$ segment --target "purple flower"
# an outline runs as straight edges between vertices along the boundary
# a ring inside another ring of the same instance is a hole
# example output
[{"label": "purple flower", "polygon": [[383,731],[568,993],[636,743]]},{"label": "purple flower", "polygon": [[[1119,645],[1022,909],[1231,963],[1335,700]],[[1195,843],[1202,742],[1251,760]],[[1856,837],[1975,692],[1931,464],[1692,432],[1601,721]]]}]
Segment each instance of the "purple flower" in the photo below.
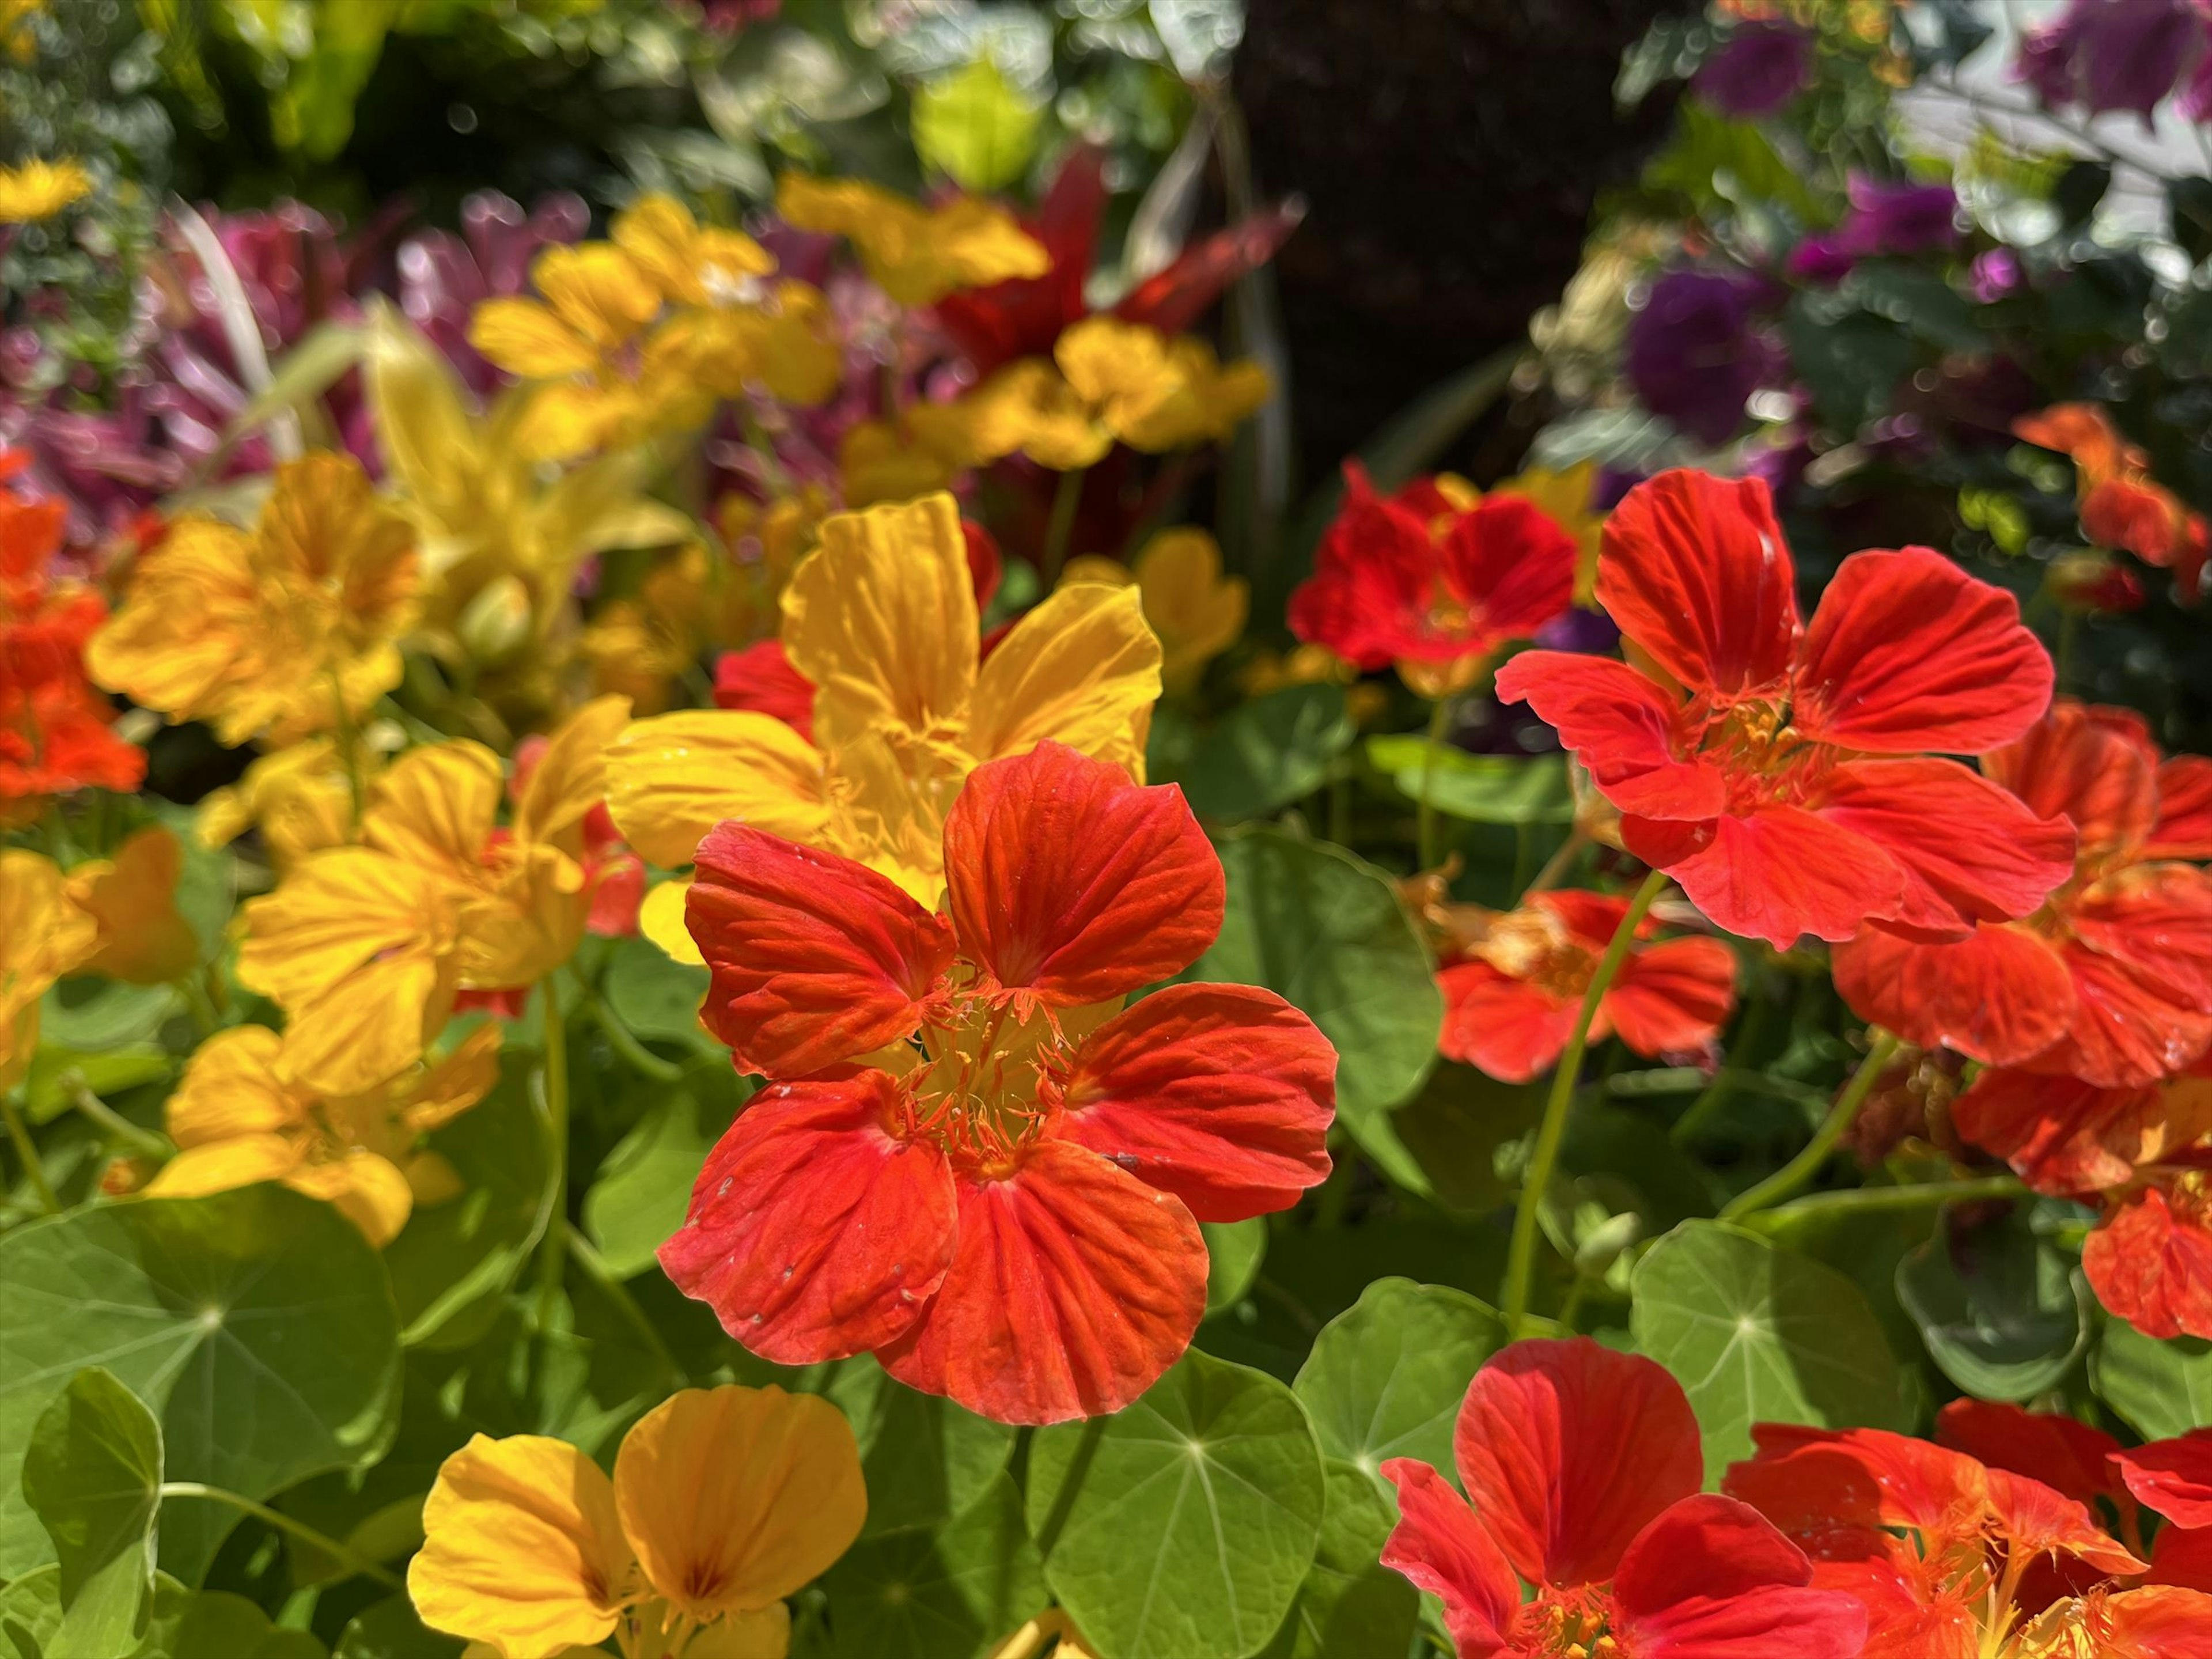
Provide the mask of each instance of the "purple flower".
[{"label": "purple flower", "polygon": [[1792,251],[1784,265],[1790,275],[1801,280],[1825,286],[1840,283],[1854,266],[1858,255],[1839,234],[1824,234],[1806,238]]},{"label": "purple flower", "polygon": [[2014,66],[2014,76],[2032,86],[2045,104],[2053,107],[2079,106],[2092,113],[2132,110],[2148,120],[2154,106],[2187,79],[2184,113],[2195,120],[2212,112],[2212,13],[2201,0],[2073,0],[2059,20],[2027,37]]},{"label": "purple flower", "polygon": [[479,396],[493,392],[507,378],[475,351],[465,337],[472,307],[486,299],[519,295],[527,289],[529,269],[537,254],[547,245],[573,243],[589,228],[589,210],[581,198],[567,191],[544,196],[526,216],[520,204],[500,192],[487,191],[471,195],[461,205],[461,234],[431,229],[409,238],[399,248],[397,262],[398,295],[403,312],[439,348]]},{"label": "purple flower", "polygon": [[1721,113],[1737,118],[1753,118],[1769,114],[1784,106],[1808,83],[1811,66],[1811,41],[1804,31],[1782,19],[1749,21],[1736,27],[1719,51],[1700,65],[1691,83],[1696,93]]},{"label": "purple flower", "polygon": [[1643,405],[1710,447],[1732,437],[1742,422],[1746,401],[1778,368],[1778,352],[1756,321],[1756,311],[1767,290],[1757,279],[1679,270],[1664,275],[1653,285],[1647,302],[1631,321],[1626,362],[1626,376]]},{"label": "purple flower", "polygon": [[1834,231],[1805,239],[1791,253],[1785,267],[1791,276],[1825,285],[1839,282],[1862,257],[1916,253],[1949,247],[1957,241],[1956,196],[1950,185],[1886,184],[1854,174],[1848,185],[1851,208]]},{"label": "purple flower", "polygon": [[2021,287],[2025,274],[2017,255],[2010,248],[1998,247],[1977,256],[1971,269],[1970,288],[1974,298],[1981,303],[1990,303]]}]

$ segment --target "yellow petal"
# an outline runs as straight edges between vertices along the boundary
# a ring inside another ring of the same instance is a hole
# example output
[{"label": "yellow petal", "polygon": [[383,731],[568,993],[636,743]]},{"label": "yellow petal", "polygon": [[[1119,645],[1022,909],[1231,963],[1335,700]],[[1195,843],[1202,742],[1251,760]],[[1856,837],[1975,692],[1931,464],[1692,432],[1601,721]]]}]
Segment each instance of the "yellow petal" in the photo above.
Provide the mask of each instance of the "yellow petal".
[{"label": "yellow petal", "polygon": [[380,447],[392,479],[410,496],[434,502],[453,502],[461,498],[485,464],[461,382],[449,362],[394,307],[379,298],[373,301],[363,353],[363,377]]},{"label": "yellow petal", "polygon": [[607,751],[607,801],[611,816],[629,845],[653,863],[672,869],[690,864],[699,842],[718,822],[736,820],[796,842],[816,842],[827,821],[821,754],[781,720],[751,711],[695,710],[659,716],[632,723]]},{"label": "yellow petal", "polygon": [[640,908],[639,926],[641,933],[675,961],[703,967],[704,957],[685,922],[685,908],[691,883],[688,878],[664,882],[647,892]]},{"label": "yellow petal", "polygon": [[629,720],[630,700],[619,695],[595,698],[572,714],[552,734],[529,778],[515,813],[514,833],[522,841],[568,843],[559,839],[579,826],[587,813],[603,800],[606,792],[605,752]]},{"label": "yellow petal", "polygon": [[610,242],[580,242],[573,247],[548,247],[530,268],[530,279],[561,320],[604,351],[628,343],[660,310],[660,293],[634,258]]},{"label": "yellow petal", "polygon": [[247,1135],[276,1134],[307,1127],[310,1097],[279,1079],[276,1067],[283,1041],[276,1031],[259,1025],[242,1025],[213,1034],[193,1054],[165,1108],[167,1132],[179,1147],[189,1149]]},{"label": "yellow petal", "polygon": [[1161,646],[1146,623],[1139,591],[1080,582],[1058,590],[1016,623],[986,661],[979,678],[966,742],[979,762],[1024,753],[1048,738],[1123,767],[1141,781],[1150,709],[1161,691]]},{"label": "yellow petal", "polygon": [[322,585],[335,601],[349,643],[356,648],[397,635],[410,623],[416,577],[413,533],[404,519],[380,501],[360,463],[350,455],[313,452],[279,467],[258,526],[258,556],[264,570],[296,574]]},{"label": "yellow petal", "polygon": [[332,1205],[360,1230],[372,1245],[380,1249],[398,1235],[412,1210],[414,1197],[408,1179],[397,1166],[376,1153],[355,1149],[331,1161],[303,1163],[284,1177],[286,1186]]},{"label": "yellow petal", "polygon": [[0,1087],[10,1086],[26,1070],[37,1044],[39,1001],[56,980],[76,967],[98,945],[98,930],[94,920],[70,901],[66,879],[51,859],[27,850],[0,849]]},{"label": "yellow petal", "polygon": [[379,957],[289,1008],[279,1072],[328,1097],[368,1093],[415,1065],[449,1017],[458,989],[458,963],[453,958],[411,947],[397,955]]},{"label": "yellow petal", "polygon": [[488,1021],[471,1032],[447,1054],[406,1086],[398,1103],[406,1128],[424,1133],[444,1125],[481,1101],[499,1082],[501,1030],[496,1022]]},{"label": "yellow petal", "polygon": [[1095,418],[1092,406],[1050,362],[1031,357],[1007,366],[956,404],[915,410],[911,419],[933,444],[957,457],[963,465],[977,465],[1020,450],[1043,466],[1062,471],[1080,470],[1098,461],[1112,446],[1112,434]]},{"label": "yellow petal", "polygon": [[847,236],[854,242],[870,276],[895,302],[909,307],[929,305],[955,289],[1042,275],[1050,269],[1050,255],[1009,214],[992,203],[965,197],[930,210],[864,182],[849,179],[820,179],[787,172],[779,182],[777,214],[797,228]]},{"label": "yellow petal", "polygon": [[572,956],[581,937],[589,907],[580,865],[556,847],[512,842],[499,848],[488,890],[471,898],[462,906],[459,983],[469,989],[498,989],[531,985],[545,977]]},{"label": "yellow petal", "polygon": [[408,751],[374,786],[362,823],[363,845],[454,881],[472,879],[494,825],[505,781],[499,757],[478,743],[459,739]]},{"label": "yellow petal", "polygon": [[416,1207],[428,1207],[453,1201],[466,1191],[465,1182],[450,1161],[437,1152],[425,1151],[410,1156],[402,1168]]},{"label": "yellow petal", "polygon": [[834,754],[832,823],[824,841],[830,849],[861,862],[896,883],[926,908],[935,909],[943,893],[943,823],[969,769],[957,751],[901,757],[878,732],[867,732]]},{"label": "yellow petal", "polygon": [[532,388],[513,431],[512,441],[516,451],[532,462],[564,461],[610,445],[635,420],[639,411],[635,397],[623,387],[556,381]]},{"label": "yellow petal", "polygon": [[579,334],[548,306],[537,301],[520,298],[495,298],[479,304],[471,316],[468,337],[475,349],[496,366],[525,380],[551,380],[594,370],[600,356],[592,341]]},{"label": "yellow petal", "polygon": [[198,939],[175,906],[175,890],[182,866],[182,848],[173,831],[155,824],[132,834],[118,848],[114,860],[83,866],[71,873],[70,890],[73,902],[94,919],[100,930],[100,947],[86,964],[87,970],[131,983],[158,984],[178,978],[198,963]]},{"label": "yellow petal", "polygon": [[205,1196],[269,1181],[289,1180],[304,1162],[304,1148],[295,1139],[275,1133],[252,1133],[186,1148],[166,1163],[143,1190],[149,1198],[179,1199]]},{"label": "yellow petal", "polygon": [[94,183],[86,170],[73,159],[52,162],[33,158],[15,167],[0,167],[0,225],[30,222],[52,216],[91,193]]},{"label": "yellow petal", "polygon": [[782,597],[782,640],[794,666],[817,686],[813,720],[817,740],[830,748],[878,726],[901,729],[917,738],[945,737],[964,720],[976,667],[978,618],[957,508],[951,495],[939,493],[908,503],[830,515],[822,524],[820,547],[799,564]]},{"label": "yellow petal", "polygon": [[840,441],[838,458],[841,493],[848,507],[858,508],[885,502],[906,501],[947,487],[954,470],[937,450],[917,440],[904,436],[887,421],[868,420],[855,422]]},{"label": "yellow petal", "polygon": [[122,605],[88,643],[86,663],[94,680],[179,721],[215,710],[221,690],[240,672],[252,671],[263,643],[254,636],[262,605],[251,538],[234,527],[204,515],[189,515],[174,521],[161,544],[136,564]]},{"label": "yellow petal", "polygon": [[1087,582],[1117,587],[1136,585],[1139,580],[1133,569],[1117,560],[1100,555],[1086,554],[1070,559],[1063,568],[1060,580],[1061,586]]},{"label": "yellow petal", "polygon": [[612,222],[611,240],[660,289],[668,299],[690,306],[702,306],[734,289],[744,277],[763,276],[775,269],[775,259],[750,238],[727,229],[702,229],[681,202],[657,191],[641,198]]},{"label": "yellow petal", "polygon": [[1051,258],[1042,245],[1024,230],[1010,212],[987,200],[963,195],[935,210],[930,216],[931,248],[947,288],[985,286],[1006,280],[1042,276],[1051,270]]},{"label": "yellow petal", "polygon": [[789,1650],[790,1620],[788,1607],[781,1601],[755,1611],[732,1613],[697,1632],[684,1650],[683,1659],[784,1659]]},{"label": "yellow petal", "polygon": [[859,1534],[867,1505],[855,1441],[843,1414],[820,1396],[726,1386],[681,1391],[642,1418],[628,1433],[617,1455],[614,1483],[618,1512],[648,1581],[678,1611],[698,1618],[761,1609],[792,1594],[833,1565]]},{"label": "yellow petal", "polygon": [[409,1565],[408,1589],[419,1618],[433,1629],[491,1644],[507,1659],[550,1659],[569,1645],[597,1644],[613,1632],[630,1593],[635,1563],[617,1516],[613,1488],[605,1474],[578,1449],[552,1438],[521,1435],[496,1441],[478,1434],[445,1462],[423,1509],[424,1545]]},{"label": "yellow petal", "polygon": [[1133,566],[1147,620],[1161,640],[1164,655],[1163,678],[1170,690],[1187,690],[1210,660],[1233,644],[1243,632],[1249,609],[1249,586],[1241,578],[1224,577],[1218,544],[1204,530],[1188,527],[1166,530],[1151,538],[1138,555]]}]

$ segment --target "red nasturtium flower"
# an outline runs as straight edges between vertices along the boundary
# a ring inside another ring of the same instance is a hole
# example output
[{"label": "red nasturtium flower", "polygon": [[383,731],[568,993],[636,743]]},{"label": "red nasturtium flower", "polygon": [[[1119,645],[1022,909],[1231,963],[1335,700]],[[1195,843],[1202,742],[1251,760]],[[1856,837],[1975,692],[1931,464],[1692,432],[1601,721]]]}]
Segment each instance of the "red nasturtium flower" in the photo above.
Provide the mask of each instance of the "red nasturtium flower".
[{"label": "red nasturtium flower", "polygon": [[704,1164],[685,1225],[659,1252],[672,1280],[714,1308],[732,1337],[767,1359],[797,1364],[872,1351],[896,1379],[1004,1422],[1046,1423],[1114,1412],[1139,1396],[1184,1351],[1203,1310],[1207,1255],[1198,1225],[1280,1210],[1327,1175],[1335,1055],[1310,1019],[1270,991],[1231,984],[1177,984],[1122,1009],[1125,996],[1187,968],[1218,933],[1224,903],[1221,866],[1176,788],[1137,787],[1120,768],[1051,742],[971,773],[945,823],[947,915],[933,915],[865,866],[729,822],[702,842],[686,919],[714,976],[702,1016],[744,1069],[775,1079],[740,1115]]},{"label": "red nasturtium flower", "polygon": [[1866,1616],[1851,1596],[1814,1588],[1808,1557],[1746,1504],[1700,1492],[1705,1470],[1698,1425],[1680,1384],[1654,1362],[1581,1339],[1516,1342],[1492,1357],[1474,1376],[1460,1411],[1453,1448],[1465,1498],[1430,1464],[1400,1457],[1381,1466],[1398,1493],[1401,1518],[1382,1553],[1382,1563],[1443,1601],[1445,1625],[1462,1659],[1852,1659],[1865,1639]]},{"label": "red nasturtium flower", "polygon": [[1346,501],[1316,552],[1316,574],[1291,597],[1287,622],[1299,640],[1326,647],[1364,671],[1396,665],[1402,679],[1419,694],[1435,699],[1466,690],[1499,648],[1512,640],[1528,638],[1566,611],[1571,602],[1578,550],[1571,535],[1548,514],[1519,495],[1496,494],[1456,507],[1425,479],[1389,498],[1376,495],[1363,468],[1347,463]]},{"label": "red nasturtium flower", "polygon": [[2084,1273],[2108,1311],[2160,1340],[2183,1334],[2212,1337],[2212,1062],[2200,1061],[2194,1071],[2155,1085],[2105,1089],[2075,1079],[2014,1069],[1986,1070],[1951,1108],[1954,1127],[1968,1142],[2004,1159],[2036,1191],[2097,1205],[2100,1219],[2082,1249]]},{"label": "red nasturtium flower", "polygon": [[2208,556],[2212,556],[2212,525],[2151,477],[2148,453],[2124,439],[2100,404],[2062,404],[2014,422],[2014,433],[2030,442],[2069,455],[2077,468],[2078,513],[2084,534],[2098,545],[2130,552],[2148,564],[2175,570],[2178,595],[2187,600],[2198,596]]},{"label": "red nasturtium flower", "polygon": [[2212,858],[2212,759],[2162,757],[2134,713],[2060,700],[2025,737],[1983,759],[1989,774],[2039,817],[2063,817],[2078,832],[2074,875],[2031,917],[1981,927],[1955,943],[1923,943],[1872,931],[1835,952],[1836,984],[1855,1011],[1926,1048],[1945,1044],[1979,1061],[2074,1076],[2106,1087],[2146,1085],[2187,1065],[2212,1045],[2212,876],[2188,861]]},{"label": "red nasturtium flower", "polygon": [[[1583,890],[1538,892],[1521,908],[1468,923],[1455,909],[1452,959],[1437,975],[1445,1006],[1438,1051],[1506,1082],[1523,1082],[1551,1068],[1570,1038],[1589,981],[1629,907],[1628,899]],[[1595,1013],[1590,1033],[1593,1042],[1617,1033],[1632,1050],[1647,1058],[1699,1048],[1717,1036],[1734,1006],[1734,956],[1726,945],[1705,937],[1633,944]],[[1656,924],[1647,918],[1638,939],[1656,932]]]},{"label": "red nasturtium flower", "polygon": [[[1876,1430],[1830,1431],[1763,1424],[1753,1430],[1759,1454],[1729,1470],[1723,1490],[1758,1508],[1814,1557],[1815,1583],[1856,1595],[1869,1616],[1864,1659],[2189,1659],[2212,1641],[2212,1595],[2160,1580],[2152,1565],[2106,1529],[2081,1493],[2103,1498],[2111,1489],[2080,1465],[2085,1445],[2069,1437],[2051,1468],[2074,1492],[1945,1447]],[[2039,1425],[2035,1435],[2016,1437],[2014,1465],[2033,1449],[2051,1451],[2052,1431]],[[1953,1437],[1966,1437],[1986,1425],[1954,1425]]]},{"label": "red nasturtium flower", "polygon": [[1842,941],[1871,923],[1924,938],[1963,937],[1975,923],[2029,914],[2072,870],[2073,834],[1948,755],[1989,750],[2021,736],[2049,704],[2054,671],[2009,594],[1967,576],[1942,554],[1924,548],[1862,551],[1843,561],[1808,625],[1799,621],[1793,566],[1763,483],[1675,470],[1637,487],[1607,520],[1595,593],[1631,647],[1629,662],[1548,651],[1522,653],[1498,673],[1498,696],[1531,703],[1623,815],[1620,832],[1629,852],[1673,877],[1703,912],[1726,931],[1786,947],[1804,934]]}]

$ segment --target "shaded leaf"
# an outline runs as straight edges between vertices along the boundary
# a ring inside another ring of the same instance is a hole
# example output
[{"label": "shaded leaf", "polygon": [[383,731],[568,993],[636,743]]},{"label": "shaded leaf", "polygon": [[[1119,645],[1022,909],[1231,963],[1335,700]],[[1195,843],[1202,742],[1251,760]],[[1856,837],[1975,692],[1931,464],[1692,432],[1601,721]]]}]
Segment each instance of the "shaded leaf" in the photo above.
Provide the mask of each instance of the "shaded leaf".
[{"label": "shaded leaf", "polygon": [[1940,1224],[1936,1236],[1899,1261],[1895,1279],[1897,1299],[1915,1322],[1930,1355],[1952,1382],[1978,1398],[2022,1402],[2058,1384],[2088,1346],[2094,1304],[2075,1261],[2017,1219],[1955,1236]]},{"label": "shaded leaf", "polygon": [[94,1365],[77,1371],[35,1423],[24,1455],[21,1480],[26,1500],[42,1522],[55,1549],[63,1619],[45,1645],[46,1659],[105,1659],[129,1650],[138,1635],[153,1589],[155,1524],[163,1475],[161,1427],[143,1402],[108,1371]]},{"label": "shaded leaf", "polygon": [[960,1659],[989,1653],[1007,1633],[1044,1608],[1050,1599],[1036,1552],[1024,1528],[1021,1494],[1010,1478],[997,1473],[976,1504],[940,1527],[864,1538],[832,1568],[823,1583],[830,1595],[830,1632],[825,1651],[837,1659]]}]

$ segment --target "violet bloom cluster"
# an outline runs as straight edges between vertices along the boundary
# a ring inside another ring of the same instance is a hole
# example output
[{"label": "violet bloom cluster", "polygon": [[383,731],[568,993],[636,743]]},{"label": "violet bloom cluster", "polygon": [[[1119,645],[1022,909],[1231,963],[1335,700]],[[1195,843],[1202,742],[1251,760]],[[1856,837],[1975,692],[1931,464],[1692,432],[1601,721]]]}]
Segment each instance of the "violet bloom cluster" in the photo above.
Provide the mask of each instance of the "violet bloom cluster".
[{"label": "violet bloom cluster", "polygon": [[1655,282],[1646,303],[1631,321],[1625,366],[1627,379],[1642,404],[1702,443],[1715,447],[1733,436],[1743,421],[1747,398],[1777,375],[1784,358],[1762,316],[1774,298],[1771,284],[1759,277],[1686,270],[1668,272]]},{"label": "violet bloom cluster", "polygon": [[1905,255],[1941,251],[1955,246],[1959,239],[1956,194],[1949,184],[1887,183],[1854,175],[1847,184],[1850,208],[1835,230],[1805,239],[1792,252],[1786,265],[1791,276],[1814,283],[1838,283],[1864,257],[1886,255]]},{"label": "violet bloom cluster", "polygon": [[2212,6],[2204,0],[2073,0],[2056,21],[2026,37],[2014,71],[2051,108],[2080,108],[2092,114],[2132,111],[2148,120],[2155,106],[2179,89],[2179,112],[2191,123],[2212,120]]}]

